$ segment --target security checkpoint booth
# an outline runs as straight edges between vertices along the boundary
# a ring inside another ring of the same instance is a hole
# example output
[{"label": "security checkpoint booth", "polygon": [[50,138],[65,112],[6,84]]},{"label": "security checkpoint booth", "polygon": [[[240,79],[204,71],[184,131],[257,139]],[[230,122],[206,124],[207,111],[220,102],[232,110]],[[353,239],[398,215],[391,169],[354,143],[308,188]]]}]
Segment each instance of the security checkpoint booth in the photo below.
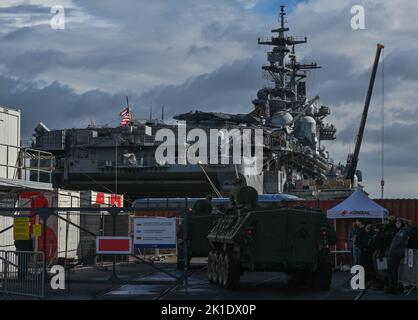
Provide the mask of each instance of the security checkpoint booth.
[{"label": "security checkpoint booth", "polygon": [[[358,219],[370,219],[381,220],[388,217],[389,211],[372,200],[361,190],[357,190],[346,199],[334,207],[327,210],[327,218],[333,220],[335,229],[337,225],[336,222],[337,219],[345,219],[354,221]],[[337,244],[332,252],[335,257],[335,267],[337,267],[339,261],[338,256],[351,255],[352,253],[351,249],[347,247],[343,248],[339,248]],[[340,267],[342,270],[342,263],[340,258]]]}]

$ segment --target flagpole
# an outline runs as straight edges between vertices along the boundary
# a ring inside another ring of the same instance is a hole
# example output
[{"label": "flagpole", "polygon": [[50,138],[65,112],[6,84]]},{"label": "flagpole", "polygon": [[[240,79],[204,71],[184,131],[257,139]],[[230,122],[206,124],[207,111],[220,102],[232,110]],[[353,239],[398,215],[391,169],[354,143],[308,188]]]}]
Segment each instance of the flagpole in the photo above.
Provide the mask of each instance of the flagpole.
[{"label": "flagpole", "polygon": [[128,96],[126,96],[126,100],[129,114],[130,120],[130,132],[132,135],[133,131],[133,113],[131,111],[131,107],[130,109],[129,103]]}]

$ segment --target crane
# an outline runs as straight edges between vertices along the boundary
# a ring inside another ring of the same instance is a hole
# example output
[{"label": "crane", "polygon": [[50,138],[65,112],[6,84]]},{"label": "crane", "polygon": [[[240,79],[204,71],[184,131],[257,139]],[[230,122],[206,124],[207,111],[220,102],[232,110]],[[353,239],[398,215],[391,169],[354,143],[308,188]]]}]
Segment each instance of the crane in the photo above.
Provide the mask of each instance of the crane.
[{"label": "crane", "polygon": [[358,133],[356,140],[356,143],[354,153],[348,155],[347,164],[347,171],[346,178],[353,182],[356,171],[359,158],[359,155],[364,133],[368,112],[373,90],[375,80],[381,52],[384,47],[384,44],[377,44],[377,48],[374,62],[371,76],[368,89],[365,103]]}]

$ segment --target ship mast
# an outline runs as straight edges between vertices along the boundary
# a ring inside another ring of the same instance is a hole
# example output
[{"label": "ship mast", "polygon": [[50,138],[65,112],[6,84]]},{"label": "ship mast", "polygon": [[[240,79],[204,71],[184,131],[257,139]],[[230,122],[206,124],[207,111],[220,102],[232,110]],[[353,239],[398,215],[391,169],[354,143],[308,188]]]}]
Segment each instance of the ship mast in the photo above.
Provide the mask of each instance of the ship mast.
[{"label": "ship mast", "polygon": [[[274,88],[265,88],[269,97],[267,100],[273,99],[282,101],[282,109],[301,107],[300,101],[303,103],[306,99],[305,95],[304,84],[300,85],[302,79],[306,77],[306,73],[300,73],[301,70],[316,69],[320,67],[315,63],[307,64],[302,64],[297,61],[295,53],[295,45],[307,43],[307,37],[300,37],[286,36],[286,32],[290,30],[285,24],[285,20],[286,14],[284,5],[280,9],[279,19],[280,27],[276,29],[271,30],[272,33],[277,33],[278,35],[266,39],[258,38],[258,44],[263,45],[273,46],[272,52],[268,52],[267,60],[269,64],[262,67],[263,70],[267,71],[271,79],[274,84]],[[289,56],[289,62],[286,63],[286,56]],[[253,101],[256,104],[260,101]],[[272,110],[273,113],[278,110]],[[298,88],[301,88],[300,93]]]}]

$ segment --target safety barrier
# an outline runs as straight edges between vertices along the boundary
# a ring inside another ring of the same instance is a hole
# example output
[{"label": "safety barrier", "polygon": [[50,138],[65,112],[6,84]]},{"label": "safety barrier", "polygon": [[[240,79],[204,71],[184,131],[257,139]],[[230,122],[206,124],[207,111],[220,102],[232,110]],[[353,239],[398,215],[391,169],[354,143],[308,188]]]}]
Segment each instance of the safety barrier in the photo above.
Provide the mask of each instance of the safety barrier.
[{"label": "safety barrier", "polygon": [[43,298],[44,294],[44,257],[42,252],[9,251],[0,251],[0,292],[8,294],[20,295],[34,297]]},{"label": "safety barrier", "polygon": [[405,285],[418,286],[418,250],[406,249],[404,258],[401,263],[399,267],[399,281]]}]

